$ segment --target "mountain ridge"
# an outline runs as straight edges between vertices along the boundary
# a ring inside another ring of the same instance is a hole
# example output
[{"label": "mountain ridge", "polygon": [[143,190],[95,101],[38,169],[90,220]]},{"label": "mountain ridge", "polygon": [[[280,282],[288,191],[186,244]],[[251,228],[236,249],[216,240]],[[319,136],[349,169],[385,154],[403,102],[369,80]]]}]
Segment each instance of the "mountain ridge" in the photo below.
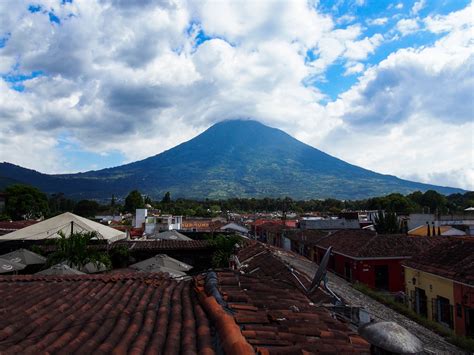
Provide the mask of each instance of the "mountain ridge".
[{"label": "mountain ridge", "polygon": [[380,174],[343,161],[296,139],[281,130],[269,127],[257,121],[240,119],[219,122],[193,138],[161,153],[138,161],[115,167],[78,173],[49,175],[7,163],[0,164],[0,178],[18,181],[36,186],[47,193],[62,192],[74,198],[106,198],[112,195],[124,196],[134,188],[155,198],[161,197],[166,191],[170,191],[173,197],[197,198],[262,197],[281,197],[288,196],[299,199],[321,198],[358,199],[387,194],[393,192],[407,193],[418,190],[424,191],[432,189],[445,194],[465,191],[461,189],[426,184],[400,179],[392,175]]}]

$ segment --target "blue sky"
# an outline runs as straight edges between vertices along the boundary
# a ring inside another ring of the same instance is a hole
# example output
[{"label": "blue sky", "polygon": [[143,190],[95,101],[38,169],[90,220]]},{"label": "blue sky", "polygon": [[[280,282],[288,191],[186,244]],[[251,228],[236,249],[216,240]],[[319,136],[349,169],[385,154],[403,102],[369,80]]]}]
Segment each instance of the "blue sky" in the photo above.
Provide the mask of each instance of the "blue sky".
[{"label": "blue sky", "polygon": [[230,2],[173,0],[167,6],[146,0],[139,3],[118,0],[40,1],[0,2],[0,159],[49,173],[73,172],[110,167],[151,156],[193,137],[216,122],[237,117],[249,117],[282,129],[309,144],[349,162],[380,172],[431,183],[474,189],[472,78],[472,2],[463,0],[413,1],[338,0],[332,1],[248,1]]}]

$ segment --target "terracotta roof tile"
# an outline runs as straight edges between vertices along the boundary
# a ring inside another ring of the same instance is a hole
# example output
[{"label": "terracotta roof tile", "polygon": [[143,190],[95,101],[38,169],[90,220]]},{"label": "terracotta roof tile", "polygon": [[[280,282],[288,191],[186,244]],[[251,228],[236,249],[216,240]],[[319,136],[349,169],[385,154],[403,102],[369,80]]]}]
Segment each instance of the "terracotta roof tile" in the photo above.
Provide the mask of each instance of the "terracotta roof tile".
[{"label": "terracotta roof tile", "polygon": [[[467,284],[474,285],[474,238],[470,237],[463,238],[455,237],[441,237],[445,239],[445,243],[436,246],[404,262],[403,264],[410,267],[455,280]],[[422,240],[434,238],[432,237],[427,237]]]},{"label": "terracotta roof tile", "polygon": [[5,353],[71,352],[84,353],[137,353],[198,353],[213,354],[215,349],[212,338],[211,323],[202,309],[195,296],[191,281],[178,281],[170,279],[164,274],[134,273],[130,274],[55,276],[39,276],[31,275],[7,277],[0,277],[0,352]]},{"label": "terracotta roof tile", "polygon": [[[253,347],[257,353],[266,354],[294,354],[306,352],[325,352],[336,353],[356,351],[360,353],[369,353],[369,345],[354,332],[350,330],[347,324],[333,317],[329,311],[317,306],[290,281],[266,278],[264,283],[256,273],[247,274],[235,271],[222,271],[217,274],[219,278],[227,281],[219,284],[219,290],[228,296],[238,294],[246,295],[240,303],[234,300],[228,304],[233,313],[235,320],[242,330],[242,334]],[[253,252],[245,251],[246,256],[252,255],[253,259],[268,258],[267,253],[261,253],[263,249],[258,247]],[[355,339],[361,343],[352,342],[351,338]],[[235,283],[239,286],[240,291],[236,290]],[[237,281],[229,282],[232,277]]]},{"label": "terracotta roof tile", "polygon": [[326,249],[331,245],[333,248],[333,252],[340,253],[358,258],[385,257],[410,257],[418,254],[436,245],[442,244],[446,241],[446,237],[433,237],[421,239],[404,235],[378,235],[374,232],[367,230],[342,230],[333,233],[326,237],[321,239],[316,245]]}]

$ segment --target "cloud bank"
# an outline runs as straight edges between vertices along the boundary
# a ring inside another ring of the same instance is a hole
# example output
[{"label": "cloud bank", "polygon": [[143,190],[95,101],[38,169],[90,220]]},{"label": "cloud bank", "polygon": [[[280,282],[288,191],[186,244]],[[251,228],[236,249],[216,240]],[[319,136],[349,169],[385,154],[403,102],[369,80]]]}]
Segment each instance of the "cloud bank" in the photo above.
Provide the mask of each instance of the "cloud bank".
[{"label": "cloud bank", "polygon": [[[125,163],[153,155],[192,137],[218,121],[239,117],[253,118],[286,131],[307,143],[350,162],[381,172],[428,182],[474,189],[473,156],[473,74],[471,5],[448,14],[432,14],[422,17],[425,4],[422,0],[411,7],[405,17],[390,22],[386,14],[370,22],[345,14],[350,23],[344,24],[332,13],[322,10],[318,2],[296,1],[235,2],[195,1],[45,1],[0,3],[0,159],[46,172],[68,172],[78,170],[64,147],[70,143],[89,153],[120,152]],[[398,47],[382,59],[372,59],[380,48],[399,37],[413,36],[421,32],[436,36],[436,41],[424,46]],[[330,70],[341,67],[340,81],[357,79],[333,100],[322,86],[331,84]]]}]

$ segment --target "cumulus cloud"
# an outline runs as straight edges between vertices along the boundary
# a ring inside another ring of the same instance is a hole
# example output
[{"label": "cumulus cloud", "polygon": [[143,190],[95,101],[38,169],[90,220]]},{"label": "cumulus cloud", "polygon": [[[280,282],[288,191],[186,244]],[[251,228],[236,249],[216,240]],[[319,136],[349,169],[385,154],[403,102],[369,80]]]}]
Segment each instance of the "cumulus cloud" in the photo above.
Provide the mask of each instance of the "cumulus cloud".
[{"label": "cumulus cloud", "polygon": [[398,21],[396,25],[396,29],[404,36],[405,36],[412,33],[417,31],[420,27],[416,18],[410,18],[408,19],[402,19]]},{"label": "cumulus cloud", "polygon": [[[354,163],[367,166],[373,169],[407,178],[417,176],[421,181],[448,184],[473,189],[473,149],[474,81],[471,73],[474,62],[471,37],[472,25],[464,9],[458,14],[427,19],[430,28],[437,31],[449,27],[450,32],[430,47],[400,49],[377,65],[368,69],[356,84],[336,101],[327,105],[328,115],[342,119],[343,123],[326,137],[323,146],[337,155],[345,157]],[[344,142],[336,146],[329,143],[334,141]],[[394,166],[394,162],[404,162],[400,165]]]},{"label": "cumulus cloud", "polygon": [[386,17],[382,17],[378,18],[366,20],[369,25],[383,25],[387,23],[388,22],[388,18]]},{"label": "cumulus cloud", "polygon": [[421,9],[422,10],[426,5],[426,1],[424,0],[419,0],[421,1],[416,1],[413,6],[411,10],[411,13],[415,15],[417,15]]},{"label": "cumulus cloud", "polygon": [[[190,138],[218,121],[238,117],[251,117],[285,130],[312,145],[325,144],[328,136],[357,127],[377,127],[377,117],[382,117],[382,132],[389,126],[413,122],[414,112],[430,122],[468,124],[469,108],[457,102],[469,99],[473,83],[467,79],[469,43],[464,42],[466,29],[460,25],[458,17],[438,16],[420,19],[427,28],[443,37],[431,48],[400,50],[378,65],[371,65],[366,62],[386,40],[381,34],[370,32],[352,16],[334,18],[318,9],[317,2],[250,1],[246,2],[187,1],[183,0],[149,1],[100,0],[63,2],[57,0],[35,1],[33,12],[27,1],[0,2],[0,130],[0,160],[10,161],[46,172],[74,171],[62,154],[60,145],[68,141],[85,150],[98,153],[119,151],[130,161],[150,156]],[[318,89],[318,83],[324,80],[327,69],[339,64],[347,75],[363,75],[358,83],[335,102],[326,106],[327,96]],[[373,19],[373,25],[385,24],[386,18]],[[436,100],[435,95],[442,95],[446,100]]]}]

